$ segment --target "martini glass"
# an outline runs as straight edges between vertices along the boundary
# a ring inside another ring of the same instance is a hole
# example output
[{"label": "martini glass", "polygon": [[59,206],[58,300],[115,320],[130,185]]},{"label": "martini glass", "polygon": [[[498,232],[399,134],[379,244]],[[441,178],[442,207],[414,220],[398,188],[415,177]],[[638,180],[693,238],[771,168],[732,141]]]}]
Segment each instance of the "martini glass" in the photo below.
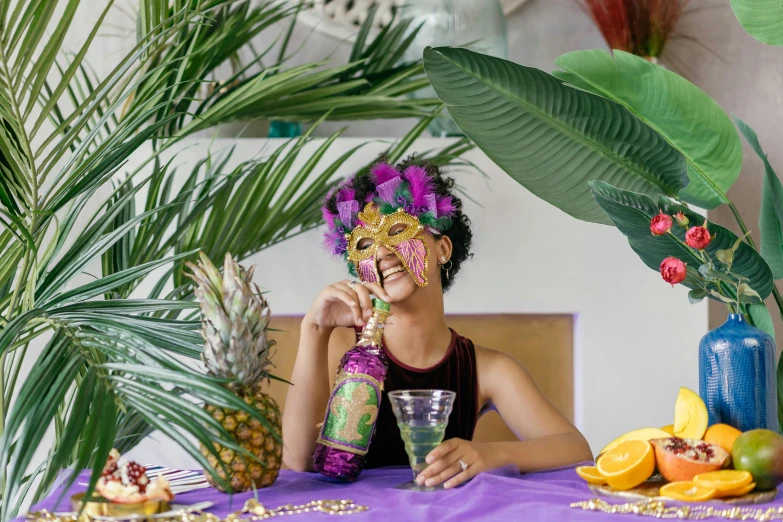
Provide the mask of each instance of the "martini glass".
[{"label": "martini glass", "polygon": [[452,391],[436,390],[397,390],[388,394],[413,472],[413,481],[396,486],[397,489],[401,489],[421,491],[432,491],[443,489],[442,485],[428,487],[417,484],[414,479],[427,467],[425,459],[427,455],[443,441],[445,431],[452,408],[456,393]]}]

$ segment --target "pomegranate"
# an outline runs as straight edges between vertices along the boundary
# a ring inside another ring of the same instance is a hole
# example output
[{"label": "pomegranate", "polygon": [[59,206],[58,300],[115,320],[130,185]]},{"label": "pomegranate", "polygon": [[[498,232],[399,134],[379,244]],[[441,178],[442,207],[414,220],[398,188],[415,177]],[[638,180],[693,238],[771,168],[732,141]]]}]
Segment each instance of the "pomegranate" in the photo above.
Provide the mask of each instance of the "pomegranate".
[{"label": "pomegranate", "polygon": [[165,500],[169,501],[173,499],[173,495],[170,490],[168,481],[161,477],[151,485],[144,466],[132,461],[120,460],[120,454],[113,449],[96,486],[98,493],[111,502],[124,504],[144,502],[148,500]]},{"label": "pomegranate", "polygon": [[729,454],[719,446],[699,440],[670,437],[650,440],[654,447],[657,467],[662,476],[670,482],[681,481],[690,481],[699,474],[722,469],[730,460]]}]

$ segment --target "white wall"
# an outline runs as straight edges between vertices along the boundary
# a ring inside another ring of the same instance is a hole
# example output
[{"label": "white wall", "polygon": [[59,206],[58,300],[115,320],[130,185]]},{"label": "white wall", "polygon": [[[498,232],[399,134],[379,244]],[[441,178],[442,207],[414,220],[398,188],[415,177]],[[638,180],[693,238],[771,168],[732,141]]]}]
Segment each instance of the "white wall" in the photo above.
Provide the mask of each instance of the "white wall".
[{"label": "white wall", "polygon": [[[455,173],[457,180],[480,205],[465,200],[465,212],[473,221],[475,258],[465,263],[452,290],[446,296],[446,313],[566,313],[575,315],[575,417],[595,452],[620,433],[643,426],[661,426],[673,422],[674,401],[680,385],[698,389],[697,349],[699,340],[707,330],[707,304],[689,305],[684,287],[672,288],[661,280],[659,274],[645,267],[629,247],[624,237],[613,227],[582,223],[533,196],[490,162],[479,150],[467,156],[486,172],[488,180],[473,172]],[[270,291],[268,298],[274,314],[304,314],[322,287],[347,276],[343,262],[332,260],[321,248],[321,229],[304,234],[253,256],[248,262],[256,265],[256,283]],[[140,460],[178,466],[196,466],[189,457],[158,436],[133,451]],[[385,148],[382,143],[372,143],[342,169],[340,175],[348,174]],[[249,159],[265,147],[265,140],[238,140],[234,160]],[[347,149],[365,141],[357,138],[342,138],[322,161],[328,162]],[[425,150],[444,145],[437,139],[420,139],[410,151]],[[181,153],[178,160],[200,158],[205,147],[194,146]],[[229,147],[233,142],[220,139],[212,148]]]}]

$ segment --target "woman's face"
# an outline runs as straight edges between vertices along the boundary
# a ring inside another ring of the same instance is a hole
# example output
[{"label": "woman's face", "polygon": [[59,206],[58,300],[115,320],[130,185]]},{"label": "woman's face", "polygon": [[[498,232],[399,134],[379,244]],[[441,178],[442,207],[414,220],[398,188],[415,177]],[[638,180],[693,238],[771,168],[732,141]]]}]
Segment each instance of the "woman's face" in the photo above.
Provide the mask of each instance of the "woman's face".
[{"label": "woman's face", "polygon": [[[407,271],[399,257],[383,245],[379,245],[375,257],[381,284],[393,302],[401,302],[406,300],[416,292],[433,292],[442,293],[442,287],[440,277],[441,257],[450,258],[452,249],[450,239],[445,236],[439,236],[437,240],[431,233],[423,232],[416,237],[424,242],[429,253],[427,261],[426,276],[428,283],[425,287],[417,285],[411,273]],[[391,237],[407,230],[407,225],[400,223],[390,227],[388,234]],[[361,249],[368,248],[373,244],[373,239],[362,239],[357,246]]]}]

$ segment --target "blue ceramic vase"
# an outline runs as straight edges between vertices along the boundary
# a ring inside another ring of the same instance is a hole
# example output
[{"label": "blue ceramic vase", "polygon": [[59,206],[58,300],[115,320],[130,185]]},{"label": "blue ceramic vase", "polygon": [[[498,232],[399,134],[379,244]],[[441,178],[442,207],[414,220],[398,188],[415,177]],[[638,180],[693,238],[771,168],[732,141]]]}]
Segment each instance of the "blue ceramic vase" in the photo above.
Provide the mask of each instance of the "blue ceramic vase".
[{"label": "blue ceramic vase", "polygon": [[726,423],[742,431],[761,428],[778,432],[775,359],[776,352],[774,340],[765,332],[748,324],[742,314],[730,314],[723,325],[707,333],[701,340],[699,350],[700,395],[706,404],[709,415],[709,424]]}]

